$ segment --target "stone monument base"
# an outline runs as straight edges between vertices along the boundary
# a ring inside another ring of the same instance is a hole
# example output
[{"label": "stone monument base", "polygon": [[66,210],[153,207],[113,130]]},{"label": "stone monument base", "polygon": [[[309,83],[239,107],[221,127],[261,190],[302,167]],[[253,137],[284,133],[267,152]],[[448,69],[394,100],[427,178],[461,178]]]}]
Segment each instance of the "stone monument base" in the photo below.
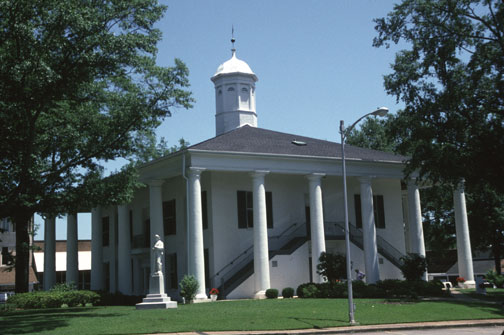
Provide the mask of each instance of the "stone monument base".
[{"label": "stone monument base", "polygon": [[177,301],[171,301],[171,298],[164,294],[148,294],[141,303],[136,304],[136,309],[158,309],[177,308]]}]

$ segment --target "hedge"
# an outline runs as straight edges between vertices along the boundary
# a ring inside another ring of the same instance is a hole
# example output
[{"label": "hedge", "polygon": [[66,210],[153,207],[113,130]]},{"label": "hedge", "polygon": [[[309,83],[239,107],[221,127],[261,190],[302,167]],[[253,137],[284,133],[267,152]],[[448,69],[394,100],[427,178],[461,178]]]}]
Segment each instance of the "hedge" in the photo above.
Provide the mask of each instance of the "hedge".
[{"label": "hedge", "polygon": [[65,304],[69,307],[84,306],[87,304],[91,304],[95,305],[99,302],[100,298],[99,294],[91,291],[81,290],[83,291],[74,290],[70,291],[38,291],[26,293],[19,293],[9,297],[8,302],[15,305],[16,308],[25,309],[57,308],[58,308]]},{"label": "hedge", "polygon": [[[367,284],[361,281],[352,281],[353,296],[356,298],[405,298],[416,299],[421,296],[442,296],[447,294],[443,289],[442,283],[438,281],[427,282],[423,281],[380,280],[375,284]],[[325,283],[305,283],[298,286],[297,291],[298,298],[343,298],[347,297],[347,282],[341,282],[331,283],[327,282]]]}]

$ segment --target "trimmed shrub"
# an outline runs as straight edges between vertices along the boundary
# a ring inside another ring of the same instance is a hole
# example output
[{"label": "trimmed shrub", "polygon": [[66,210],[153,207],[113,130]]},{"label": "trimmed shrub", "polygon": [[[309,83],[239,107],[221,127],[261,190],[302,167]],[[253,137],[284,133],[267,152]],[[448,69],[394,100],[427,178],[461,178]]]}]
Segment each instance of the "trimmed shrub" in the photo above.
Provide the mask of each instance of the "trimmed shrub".
[{"label": "trimmed shrub", "polygon": [[499,288],[502,288],[504,285],[504,275],[500,275],[495,271],[491,270],[486,273],[485,278],[486,280],[494,285]]},{"label": "trimmed shrub", "polygon": [[277,289],[269,288],[271,289],[267,289],[265,293],[267,298],[270,299],[277,299],[278,297],[278,291]]},{"label": "trimmed shrub", "polygon": [[344,255],[338,254],[333,254],[322,252],[319,258],[319,263],[317,266],[317,273],[323,276],[329,282],[333,283],[342,278],[346,278],[346,259]]},{"label": "trimmed shrub", "polygon": [[24,309],[58,308],[64,305],[71,307],[88,304],[88,303],[95,304],[100,301],[100,297],[97,293],[90,291],[78,291],[74,290],[68,291],[61,291],[58,290],[54,291],[39,291],[27,293],[19,293],[14,295],[9,298],[9,303],[16,305],[17,308]]},{"label": "trimmed shrub", "polygon": [[312,283],[306,286],[307,287],[302,288],[302,296],[305,298],[318,298],[320,294],[319,290],[316,284]]},{"label": "trimmed shrub", "polygon": [[418,254],[413,253],[409,253],[405,256],[401,257],[402,264],[400,267],[401,272],[407,281],[418,281],[422,280],[422,275],[426,272],[427,268],[427,263],[425,257]]},{"label": "trimmed shrub", "polygon": [[180,291],[180,295],[184,298],[186,303],[191,303],[194,299],[196,295],[197,291],[199,287],[199,283],[193,275],[184,275],[183,279],[182,280],[179,284]]},{"label": "trimmed shrub", "polygon": [[282,290],[282,297],[285,298],[293,298],[294,294],[294,289],[290,287],[287,287]]}]

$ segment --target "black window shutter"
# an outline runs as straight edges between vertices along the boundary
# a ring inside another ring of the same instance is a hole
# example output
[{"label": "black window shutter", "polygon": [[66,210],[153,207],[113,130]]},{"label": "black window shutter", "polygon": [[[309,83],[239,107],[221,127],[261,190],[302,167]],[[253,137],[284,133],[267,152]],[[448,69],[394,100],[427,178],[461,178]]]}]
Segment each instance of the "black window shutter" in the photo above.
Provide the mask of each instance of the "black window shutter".
[{"label": "black window shutter", "polygon": [[207,193],[208,192],[204,191],[201,193],[202,211],[202,221],[203,229],[208,229],[208,219],[207,200]]},{"label": "black window shutter", "polygon": [[385,224],[384,205],[384,199],[383,195],[379,195],[375,197],[377,198],[377,203],[376,205],[378,214],[378,220],[376,223],[376,227],[379,228],[385,228]]},{"label": "black window shutter", "polygon": [[246,192],[246,199],[247,223],[249,228],[252,228],[254,223],[253,214],[253,193],[251,192]]},{"label": "black window shutter", "polygon": [[266,202],[267,220],[267,228],[273,228],[273,215],[272,196],[272,192],[266,192]]},{"label": "black window shutter", "polygon": [[247,228],[247,220],[246,199],[246,192],[244,191],[237,191],[237,200],[238,220],[238,228]]},{"label": "black window shutter", "polygon": [[360,194],[355,194],[354,197],[355,216],[356,218],[356,227],[362,229],[362,220],[361,205],[361,201]]}]

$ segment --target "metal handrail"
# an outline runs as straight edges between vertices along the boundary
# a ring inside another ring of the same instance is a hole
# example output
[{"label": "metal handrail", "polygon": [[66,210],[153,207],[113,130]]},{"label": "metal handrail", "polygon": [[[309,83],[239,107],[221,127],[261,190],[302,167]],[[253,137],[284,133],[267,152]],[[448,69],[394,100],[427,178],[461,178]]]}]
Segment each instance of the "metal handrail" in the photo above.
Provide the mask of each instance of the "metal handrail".
[{"label": "metal handrail", "polygon": [[[402,265],[401,258],[405,255],[398,250],[383,238],[377,234],[376,236],[377,246],[378,252],[386,258],[392,263],[397,266]],[[350,233],[350,238],[353,243],[362,249],[363,249],[363,234],[362,230],[352,225],[349,225]],[[331,222],[336,226],[342,229],[345,227],[339,222]]]},{"label": "metal handrail", "polygon": [[[241,269],[253,260],[253,253],[249,251],[253,250],[253,244],[243,251],[231,261],[224,266],[209,279],[212,283],[219,276],[219,286],[236,274]],[[279,234],[277,235],[268,237],[269,245],[269,251],[272,252],[279,250],[288,240],[296,236],[294,235],[305,225],[297,223],[293,223]]]}]

